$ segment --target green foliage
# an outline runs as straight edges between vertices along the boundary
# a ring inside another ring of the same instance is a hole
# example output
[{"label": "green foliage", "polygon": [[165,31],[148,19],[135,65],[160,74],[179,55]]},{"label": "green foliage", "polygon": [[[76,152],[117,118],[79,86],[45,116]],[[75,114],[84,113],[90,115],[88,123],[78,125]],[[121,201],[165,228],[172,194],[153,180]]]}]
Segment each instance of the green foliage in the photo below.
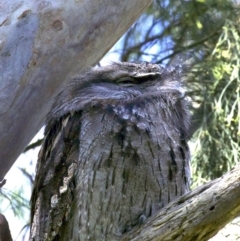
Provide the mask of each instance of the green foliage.
[{"label": "green foliage", "polygon": [[7,209],[11,209],[15,216],[22,218],[24,217],[24,212],[29,209],[29,201],[24,198],[23,195],[24,192],[22,187],[19,188],[12,191],[2,188],[0,194],[0,201],[1,205],[0,209],[0,213],[4,213]]},{"label": "green foliage", "polygon": [[[203,92],[205,97],[202,102],[202,123],[200,129],[195,133],[196,143],[196,148],[193,156],[192,167],[194,175],[194,184],[197,185],[201,183],[220,176],[224,173],[232,168],[240,159],[240,84],[240,62],[239,53],[240,49],[239,22],[237,18],[232,19],[227,18],[220,34],[218,41],[209,58],[211,68],[205,74],[202,70],[202,78],[208,79],[208,83],[204,88]],[[207,66],[201,67],[206,70]]]},{"label": "green foliage", "polygon": [[159,0],[148,9],[127,33],[124,38],[121,54],[121,61],[149,61],[157,63],[161,63],[165,60],[171,60],[177,54],[181,54],[186,53],[190,56],[200,55],[201,58],[211,53],[212,50],[215,46],[224,23],[227,17],[232,15],[235,10],[230,1],[205,1],[199,1],[193,0],[189,1],[177,0],[173,0],[165,1]]},{"label": "green foliage", "polygon": [[[8,179],[6,184],[0,190],[0,213],[3,213],[8,219],[8,220],[12,234],[15,236],[17,231],[19,241],[21,235],[21,240],[27,240],[26,237],[28,235],[29,227],[29,214],[30,210],[29,201],[29,195],[31,188],[33,180],[33,175],[30,174],[28,170],[32,163],[28,163],[28,167],[27,169],[23,168],[17,168],[21,171],[20,175],[16,171],[16,178],[12,178]],[[20,231],[20,227],[16,227],[16,222],[19,223],[23,222],[25,224]],[[10,182],[15,184],[15,188],[14,186],[11,191],[8,186],[12,186]],[[9,216],[13,216],[17,219],[12,220]],[[25,181],[24,179],[25,176]]]}]

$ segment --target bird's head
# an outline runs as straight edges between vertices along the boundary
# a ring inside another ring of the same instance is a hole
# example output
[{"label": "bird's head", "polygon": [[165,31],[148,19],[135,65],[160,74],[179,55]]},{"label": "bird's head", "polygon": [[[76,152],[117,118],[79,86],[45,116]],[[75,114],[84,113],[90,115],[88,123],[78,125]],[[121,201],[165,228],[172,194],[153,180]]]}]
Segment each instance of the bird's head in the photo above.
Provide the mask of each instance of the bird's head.
[{"label": "bird's head", "polygon": [[85,109],[89,106],[95,105],[97,103],[112,103],[132,101],[138,102],[141,99],[148,99],[167,95],[171,95],[174,99],[184,98],[184,90],[182,86],[182,68],[178,66],[173,68],[166,68],[156,64],[148,63],[133,63],[121,62],[119,63],[114,63],[108,66],[100,67],[95,67],[76,77],[71,81],[66,89],[58,96],[50,114],[51,118],[58,118],[65,114],[75,111],[79,111]]}]

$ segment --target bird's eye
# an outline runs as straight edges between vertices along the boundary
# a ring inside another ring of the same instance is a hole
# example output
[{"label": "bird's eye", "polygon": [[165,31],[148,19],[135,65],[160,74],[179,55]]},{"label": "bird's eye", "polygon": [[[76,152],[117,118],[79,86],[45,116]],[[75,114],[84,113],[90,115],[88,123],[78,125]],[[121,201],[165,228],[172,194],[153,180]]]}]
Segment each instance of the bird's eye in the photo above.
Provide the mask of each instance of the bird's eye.
[{"label": "bird's eye", "polygon": [[117,81],[118,84],[129,85],[131,85],[135,83],[135,79],[128,76],[124,76],[126,77],[119,78]]}]

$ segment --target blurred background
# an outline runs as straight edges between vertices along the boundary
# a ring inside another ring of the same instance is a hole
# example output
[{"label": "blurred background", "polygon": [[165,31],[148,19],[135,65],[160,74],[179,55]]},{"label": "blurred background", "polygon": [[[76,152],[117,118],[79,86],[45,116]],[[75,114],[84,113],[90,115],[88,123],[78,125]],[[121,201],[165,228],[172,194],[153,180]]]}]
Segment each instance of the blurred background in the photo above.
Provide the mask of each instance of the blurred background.
[{"label": "blurred background", "polygon": [[[99,63],[101,65],[106,65],[114,61],[121,61],[140,62],[144,61],[156,63],[166,66],[170,65],[177,66],[185,66],[183,77],[186,87],[186,93],[190,101],[190,107],[192,114],[192,137],[190,141],[192,156],[192,189],[220,176],[231,169],[238,162],[240,154],[240,48],[240,2],[232,0],[156,0],[131,28],[125,34]],[[42,142],[44,129],[42,129],[31,142],[6,176],[7,182],[0,191],[0,213],[4,214],[8,220],[13,239],[17,241],[28,240],[29,230],[29,203],[31,195],[31,190],[34,179],[35,167],[40,146]],[[236,219],[211,240],[240,240],[240,220]]]}]

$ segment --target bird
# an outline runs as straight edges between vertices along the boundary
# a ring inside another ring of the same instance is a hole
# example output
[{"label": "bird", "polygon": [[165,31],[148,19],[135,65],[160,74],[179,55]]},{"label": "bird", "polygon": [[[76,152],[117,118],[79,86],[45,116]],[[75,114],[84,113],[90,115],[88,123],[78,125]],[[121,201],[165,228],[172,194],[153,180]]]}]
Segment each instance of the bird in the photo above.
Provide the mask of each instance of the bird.
[{"label": "bird", "polygon": [[184,73],[182,66],[166,66],[150,63],[113,62],[109,65],[91,68],[77,76],[73,77],[66,88],[58,95],[48,116],[46,122],[44,142],[39,153],[36,169],[36,174],[31,201],[31,223],[30,240],[35,241],[79,240],[83,241],[90,240],[117,241],[132,228],[143,224],[147,219],[155,214],[169,203],[189,191],[191,175],[190,169],[189,130],[191,118],[189,110],[189,101],[186,97],[183,77]]}]

